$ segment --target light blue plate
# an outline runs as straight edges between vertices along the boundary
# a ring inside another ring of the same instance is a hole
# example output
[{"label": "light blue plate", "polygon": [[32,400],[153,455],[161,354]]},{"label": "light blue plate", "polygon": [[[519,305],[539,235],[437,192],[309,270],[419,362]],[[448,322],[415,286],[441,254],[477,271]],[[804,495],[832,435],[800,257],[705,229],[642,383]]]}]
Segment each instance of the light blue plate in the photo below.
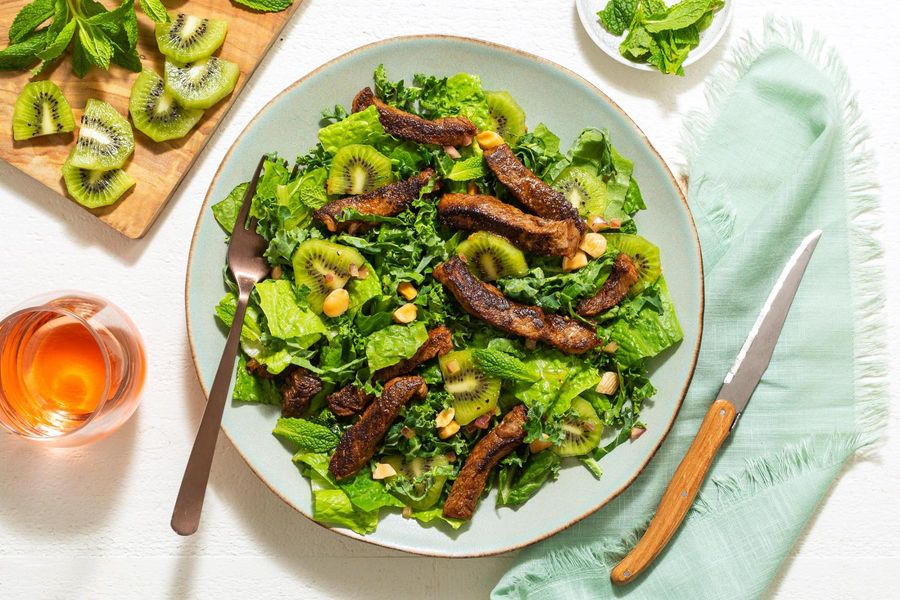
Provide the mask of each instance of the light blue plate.
[{"label": "light blue plate", "polygon": [[[518,51],[468,39],[430,36],[398,38],[367,46],[332,61],[294,84],[268,104],[245,129],[222,163],[197,222],[187,274],[187,301],[188,329],[197,371],[204,389],[209,390],[224,344],[224,334],[214,318],[213,308],[225,292],[221,277],[226,254],[225,237],[208,207],[250,176],[261,154],[274,151],[290,159],[305,152],[316,143],[320,111],[339,102],[348,107],[360,88],[372,84],[373,69],[383,62],[391,78],[409,77],[418,72],[449,75],[462,71],[481,75],[486,89],[506,89],[524,106],[531,127],[542,121],[561,137],[565,148],[586,125],[607,128],[621,153],[635,161],[635,173],[650,208],[637,217],[641,232],[661,247],[664,272],[685,334],[684,341],[654,365],[652,379],[659,392],[641,414],[648,431],[635,442],[624,444],[601,461],[605,474],[598,482],[577,462],[563,469],[558,480],[548,485],[518,510],[495,508],[495,492],[482,501],[472,522],[457,532],[441,527],[424,527],[395,513],[385,515],[376,532],[361,539],[381,545],[420,554],[461,557],[493,554],[515,549],[552,535],[600,508],[629,485],[651,458],[672,425],[693,371],[700,340],[703,299],[702,269],[697,238],[689,210],[669,170],[638,127],[604,94],[576,75],[550,62]],[[310,486],[290,460],[290,453],[270,433],[277,417],[276,407],[228,404],[222,428],[257,475],[279,496],[306,516],[311,514]],[[345,529],[334,528],[340,534],[361,538]]]}]

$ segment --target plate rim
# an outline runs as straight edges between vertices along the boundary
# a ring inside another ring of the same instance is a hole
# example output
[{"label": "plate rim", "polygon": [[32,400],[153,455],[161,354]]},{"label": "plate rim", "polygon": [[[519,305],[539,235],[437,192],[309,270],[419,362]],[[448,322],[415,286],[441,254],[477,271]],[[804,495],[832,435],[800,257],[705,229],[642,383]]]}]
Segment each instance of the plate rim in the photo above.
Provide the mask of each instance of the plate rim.
[{"label": "plate rim", "polygon": [[[585,12],[587,8],[582,8],[583,2],[579,0],[575,0],[576,9],[581,26],[592,42],[602,53],[618,63],[641,71],[658,73],[660,72],[649,64],[630,61],[619,53],[611,53],[598,39],[596,31],[592,26],[593,22],[591,14]],[[724,22],[719,30],[712,37],[707,45],[701,49],[700,45],[693,50],[685,60],[682,66],[688,67],[702,60],[722,39],[730,26],[733,16],[733,5],[738,0],[727,0],[722,11]]]},{"label": "plate rim", "polygon": [[392,543],[379,541],[343,528],[334,528],[318,522],[297,507],[255,468],[224,426],[219,426],[226,438],[248,467],[267,488],[293,510],[316,525],[333,533],[361,541],[378,547],[401,551],[413,555],[440,558],[475,558],[499,555],[523,548],[553,536],[600,510],[632,485],[655,456],[667,438],[681,410],[686,394],[694,376],[703,333],[705,302],[705,282],[701,249],[695,222],[682,187],[664,159],[638,125],[617,103],[598,87],[577,73],[549,59],[512,47],[472,37],[440,34],[416,34],[390,37],[360,46],[330,59],[287,86],[269,100],[251,119],[234,140],[221,161],[210,183],[193,229],[185,275],[184,301],[185,321],[192,364],[201,389],[208,401],[209,391],[202,377],[192,331],[190,307],[190,289],[192,268],[200,231],[212,199],[212,193],[225,165],[241,141],[268,110],[285,95],[334,64],[375,47],[413,40],[441,40],[468,43],[514,54],[559,71],[584,85],[593,93],[609,104],[637,133],[641,140],[659,161],[670,180],[687,215],[691,233],[692,245],[699,264],[699,291],[698,328],[687,375],[678,397],[676,409],[669,420],[659,441],[628,480],[596,506],[552,530],[535,536],[528,540],[494,550],[456,554],[431,550],[422,550]]}]

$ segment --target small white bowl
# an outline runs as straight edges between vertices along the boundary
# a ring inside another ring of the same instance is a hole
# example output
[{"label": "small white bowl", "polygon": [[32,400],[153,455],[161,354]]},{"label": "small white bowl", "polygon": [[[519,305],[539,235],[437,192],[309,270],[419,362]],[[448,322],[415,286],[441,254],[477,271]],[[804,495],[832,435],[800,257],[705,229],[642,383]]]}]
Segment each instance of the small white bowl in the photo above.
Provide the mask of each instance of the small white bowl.
[{"label": "small white bowl", "polygon": [[[614,36],[605,30],[599,21],[597,13],[605,8],[608,0],[576,0],[576,7],[582,24],[592,41],[605,53],[618,62],[640,70],[649,71],[658,71],[653,67],[645,63],[632,62],[620,54],[619,47],[627,32],[621,36]],[[735,0],[726,0],[724,8],[717,13],[709,28],[701,33],[699,46],[690,52],[683,65],[685,69],[702,58],[720,41],[731,22]],[[666,2],[671,5],[672,0]]]}]

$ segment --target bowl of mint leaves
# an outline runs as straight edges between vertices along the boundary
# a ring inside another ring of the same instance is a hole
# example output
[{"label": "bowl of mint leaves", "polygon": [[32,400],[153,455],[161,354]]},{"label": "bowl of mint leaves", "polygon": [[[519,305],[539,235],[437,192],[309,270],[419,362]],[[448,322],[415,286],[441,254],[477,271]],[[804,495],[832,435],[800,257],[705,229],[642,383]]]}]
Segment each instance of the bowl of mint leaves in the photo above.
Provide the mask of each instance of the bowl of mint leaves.
[{"label": "bowl of mint leaves", "polygon": [[662,0],[577,0],[576,4],[580,19],[588,34],[597,46],[616,61],[639,69],[683,76],[687,67],[701,58],[712,49],[724,34],[730,21],[734,0],[685,0],[672,4]]}]

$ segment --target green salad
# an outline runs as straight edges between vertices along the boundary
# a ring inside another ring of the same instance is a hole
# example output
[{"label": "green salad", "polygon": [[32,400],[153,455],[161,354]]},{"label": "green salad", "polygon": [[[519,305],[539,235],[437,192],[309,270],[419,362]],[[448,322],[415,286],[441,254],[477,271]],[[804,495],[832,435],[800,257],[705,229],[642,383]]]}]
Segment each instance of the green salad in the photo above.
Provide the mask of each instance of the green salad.
[{"label": "green salad", "polygon": [[[280,406],[284,412],[272,431],[291,452],[300,474],[311,481],[313,518],[363,534],[374,532],[385,509],[422,522],[460,527],[463,521],[441,511],[453,483],[474,447],[518,404],[527,407],[524,440],[491,470],[484,492],[496,488],[496,505],[514,507],[528,501],[569,462],[602,477],[601,458],[643,431],[640,408],[656,392],[647,376],[646,361],[681,340],[682,333],[661,271],[658,248],[638,234],[633,215],[646,207],[630,161],[616,151],[606,130],[587,127],[567,150],[544,123],[526,127],[525,113],[508,92],[485,91],[478,75],[460,73],[449,78],[417,74],[411,84],[390,80],[381,65],[374,71],[374,92],[385,104],[429,120],[463,115],[481,131],[496,131],[532,173],[565,195],[584,218],[597,244],[578,254],[585,260],[530,254],[493,233],[460,231],[442,226],[437,203],[447,193],[490,195],[512,205],[516,202],[487,165],[478,142],[456,149],[398,139],[386,132],[375,105],[351,114],[340,104],[323,112],[317,144],[292,163],[274,154],[267,158],[250,211],[268,244],[265,256],[272,268],[271,277],[256,285],[243,327],[233,401]],[[416,366],[412,372],[427,382],[427,394],[400,409],[369,462],[351,477],[335,478],[328,464],[342,438],[360,417],[337,414],[329,397],[347,388],[370,400],[382,394],[386,383],[374,375],[413,359],[437,326],[449,329],[453,350]],[[433,275],[434,268],[458,255],[464,256],[473,272],[509,299],[596,328],[597,347],[579,355],[503,332],[469,313]],[[413,178],[429,168],[435,172],[404,211],[389,217],[345,209],[338,219],[366,225],[333,232],[313,215],[327,203]],[[616,305],[589,319],[579,315],[575,306],[601,291],[621,254],[631,256],[639,279]],[[245,182],[211,208],[226,233],[232,231],[246,188]],[[223,324],[230,327],[236,307],[235,285],[226,270],[225,283],[229,290],[214,311]],[[287,406],[286,395],[301,388],[315,393],[299,409]],[[343,311],[328,308],[338,295],[346,301]]]}]

